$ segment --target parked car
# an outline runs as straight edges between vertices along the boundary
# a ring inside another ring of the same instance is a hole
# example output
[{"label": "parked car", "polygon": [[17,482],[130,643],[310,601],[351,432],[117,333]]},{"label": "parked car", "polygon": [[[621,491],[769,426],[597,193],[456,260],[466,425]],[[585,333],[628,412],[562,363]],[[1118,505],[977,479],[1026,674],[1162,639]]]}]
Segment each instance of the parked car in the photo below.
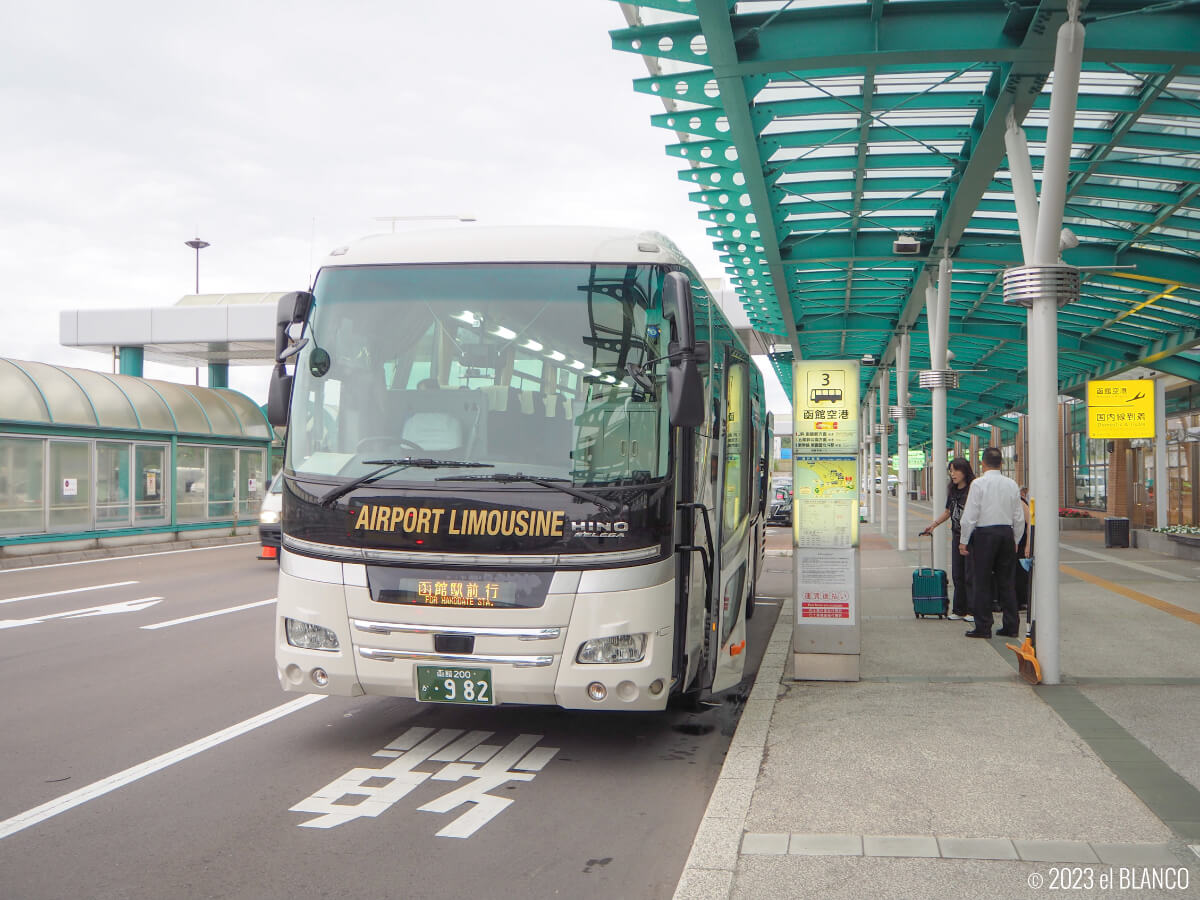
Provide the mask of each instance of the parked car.
[{"label": "parked car", "polygon": [[[897,495],[900,479],[895,475],[888,475],[888,493],[893,496]],[[881,491],[882,477],[876,476],[874,483],[874,491],[877,493]]]},{"label": "parked car", "polygon": [[275,558],[278,562],[281,543],[281,522],[283,474],[281,470],[272,481],[262,502],[259,519],[259,533],[262,550],[260,558],[267,559]]},{"label": "parked car", "polygon": [[772,485],[772,495],[768,502],[767,524],[774,525],[783,525],[790,526],[792,522],[793,488],[791,481],[785,482],[780,481]]}]

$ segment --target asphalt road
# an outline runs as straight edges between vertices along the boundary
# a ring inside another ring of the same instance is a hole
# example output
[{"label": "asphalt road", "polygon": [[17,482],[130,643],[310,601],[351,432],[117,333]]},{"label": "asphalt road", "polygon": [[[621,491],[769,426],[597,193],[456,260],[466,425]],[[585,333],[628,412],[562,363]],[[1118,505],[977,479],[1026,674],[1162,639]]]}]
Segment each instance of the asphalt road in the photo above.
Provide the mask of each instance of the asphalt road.
[{"label": "asphalt road", "polygon": [[[514,707],[464,709],[383,698],[317,698],[279,691],[271,651],[275,565],[255,559],[257,547],[238,546],[0,573],[0,894],[4,900],[164,898],[668,898],[672,894],[751,685],[753,674],[718,707],[697,713],[608,714]],[[764,601],[750,624],[748,672],[756,671],[779,607]],[[788,583],[784,560],[770,559],[759,595],[781,596]]]}]

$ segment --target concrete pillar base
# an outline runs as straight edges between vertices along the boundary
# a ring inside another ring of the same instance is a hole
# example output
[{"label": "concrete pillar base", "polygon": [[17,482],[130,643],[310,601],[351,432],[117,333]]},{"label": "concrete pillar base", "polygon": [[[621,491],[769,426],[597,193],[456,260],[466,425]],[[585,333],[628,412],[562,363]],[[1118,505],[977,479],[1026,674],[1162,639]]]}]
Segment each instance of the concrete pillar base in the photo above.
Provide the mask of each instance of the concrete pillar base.
[{"label": "concrete pillar base", "polygon": [[861,680],[860,671],[860,654],[851,654],[793,653],[792,681],[828,681],[857,682]]}]

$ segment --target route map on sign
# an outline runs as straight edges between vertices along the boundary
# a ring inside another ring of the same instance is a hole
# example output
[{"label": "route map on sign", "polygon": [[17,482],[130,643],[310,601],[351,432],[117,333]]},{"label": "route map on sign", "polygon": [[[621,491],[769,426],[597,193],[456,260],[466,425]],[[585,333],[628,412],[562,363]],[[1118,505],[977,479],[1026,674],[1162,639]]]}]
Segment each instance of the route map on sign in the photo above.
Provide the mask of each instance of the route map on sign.
[{"label": "route map on sign", "polygon": [[794,493],[798,496],[807,499],[851,499],[857,496],[856,471],[856,461],[853,457],[843,458],[827,458],[801,457],[796,459],[794,467]]}]

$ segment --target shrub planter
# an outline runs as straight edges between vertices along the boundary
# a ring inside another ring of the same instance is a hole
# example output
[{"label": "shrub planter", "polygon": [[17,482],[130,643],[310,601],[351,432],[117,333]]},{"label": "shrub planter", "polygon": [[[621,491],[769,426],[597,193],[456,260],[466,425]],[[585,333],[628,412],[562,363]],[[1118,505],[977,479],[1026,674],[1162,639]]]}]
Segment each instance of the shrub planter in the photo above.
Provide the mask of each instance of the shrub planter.
[{"label": "shrub planter", "polygon": [[1104,523],[1102,519],[1091,517],[1084,518],[1064,517],[1059,517],[1059,531],[1103,531],[1104,527]]},{"label": "shrub planter", "polygon": [[1131,533],[1133,545],[1140,549],[1144,549],[1165,555],[1192,560],[1200,560],[1200,537],[1184,535],[1176,535],[1157,532],[1139,528]]}]

